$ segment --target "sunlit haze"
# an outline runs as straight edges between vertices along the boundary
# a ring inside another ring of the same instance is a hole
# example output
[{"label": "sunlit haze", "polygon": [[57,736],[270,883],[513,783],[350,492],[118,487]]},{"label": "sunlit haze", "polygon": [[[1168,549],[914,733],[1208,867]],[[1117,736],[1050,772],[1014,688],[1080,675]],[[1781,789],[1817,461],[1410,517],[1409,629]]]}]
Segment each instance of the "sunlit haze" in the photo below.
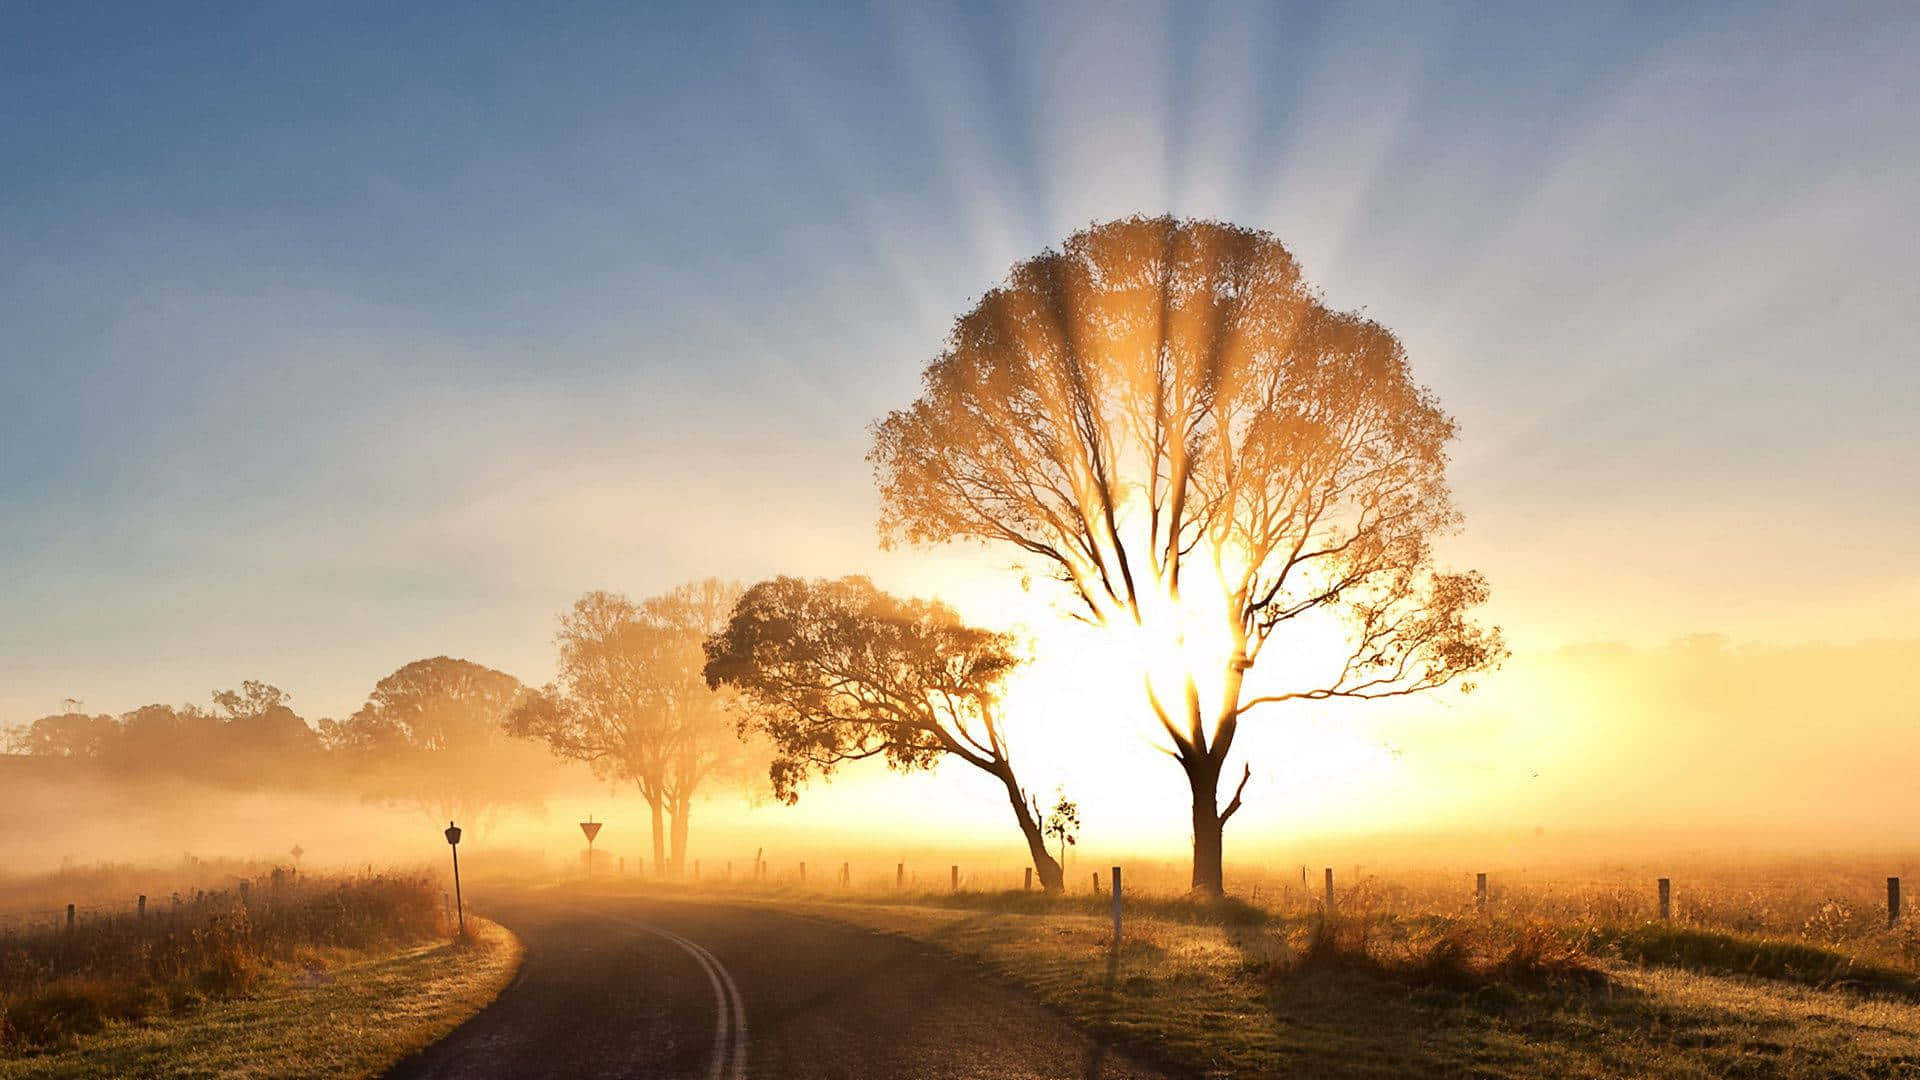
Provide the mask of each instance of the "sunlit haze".
[{"label": "sunlit haze", "polygon": [[[254,678],[278,685],[308,722],[351,716],[386,674],[417,657],[464,657],[538,686],[555,679],[558,616],[590,589],[648,598],[692,580],[864,575],[1028,642],[1003,710],[1027,788],[1080,800],[1088,848],[1180,859],[1188,839],[1185,786],[1140,695],[1141,660],[1072,618],[1065,592],[987,545],[880,547],[870,425],[912,401],[956,318],[1024,260],[1092,224],[1141,213],[1227,221],[1274,234],[1333,310],[1359,309],[1397,334],[1416,378],[1459,423],[1448,474],[1465,527],[1441,540],[1441,562],[1481,571],[1512,656],[1476,686],[1385,702],[1290,702],[1249,716],[1235,757],[1253,768],[1228,860],[1335,836],[1793,828],[1878,843],[1894,834],[1920,758],[1916,666],[1920,277],[1911,253],[1920,217],[1920,22],[1909,9],[1506,10],[1141,5],[713,11],[621,6],[206,10],[44,6],[11,14],[0,63],[0,722],[188,703]],[[793,807],[733,787],[702,795],[694,849],[978,847],[1021,859],[993,782],[956,763],[904,778],[868,761],[806,786]],[[417,818],[361,803],[339,816],[258,795],[255,810],[204,822],[182,807],[121,834],[79,823],[7,830],[0,870],[138,850],[279,853],[296,840],[340,862]],[[599,813],[611,848],[640,855],[646,809],[632,788],[577,772],[577,784],[500,817],[515,844],[572,851],[571,821]],[[1310,666],[1340,657],[1307,632],[1261,662]]]}]

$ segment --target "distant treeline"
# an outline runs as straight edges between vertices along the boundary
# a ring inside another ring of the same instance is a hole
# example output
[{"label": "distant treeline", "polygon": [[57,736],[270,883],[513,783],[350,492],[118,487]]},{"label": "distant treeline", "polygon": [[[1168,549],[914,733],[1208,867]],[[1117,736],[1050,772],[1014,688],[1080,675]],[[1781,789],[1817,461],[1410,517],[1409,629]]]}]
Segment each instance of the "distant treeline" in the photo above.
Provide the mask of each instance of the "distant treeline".
[{"label": "distant treeline", "polygon": [[5,748],[13,754],[74,770],[143,779],[173,778],[236,790],[335,791],[386,802],[414,805],[435,818],[481,819],[504,805],[540,803],[557,765],[541,746],[506,735],[505,717],[526,692],[516,678],[470,661],[439,657],[411,662],[380,681],[362,708],[346,718],[309,721],[291,708],[289,695],[267,682],[248,680],[239,688],[212,692],[210,706],[149,704],[113,716],[75,710],[44,716],[5,732]]}]

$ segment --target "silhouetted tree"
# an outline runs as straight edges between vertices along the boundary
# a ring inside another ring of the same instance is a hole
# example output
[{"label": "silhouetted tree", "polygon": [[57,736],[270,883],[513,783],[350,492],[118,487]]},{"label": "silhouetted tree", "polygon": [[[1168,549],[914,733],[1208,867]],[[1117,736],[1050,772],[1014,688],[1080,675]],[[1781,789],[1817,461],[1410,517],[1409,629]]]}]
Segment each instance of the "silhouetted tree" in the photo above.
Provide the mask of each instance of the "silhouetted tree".
[{"label": "silhouetted tree", "polygon": [[650,807],[655,870],[677,874],[683,866],[692,800],[703,784],[739,771],[745,751],[725,717],[722,702],[701,676],[703,641],[730,608],[739,586],[708,580],[638,604],[623,596],[602,591],[586,594],[561,616],[559,680],[527,698],[511,715],[508,728],[516,734],[543,740],[561,757],[589,762],[600,775],[633,782]]},{"label": "silhouetted tree", "polygon": [[211,698],[225,725],[229,744],[250,752],[271,753],[288,753],[306,751],[317,746],[317,733],[287,704],[291,697],[276,686],[255,680],[245,680],[239,690],[214,691]]},{"label": "silhouetted tree", "polygon": [[756,752],[754,741],[740,738],[725,704],[726,696],[707,684],[702,673],[704,643],[723,628],[741,592],[740,584],[711,578],[681,586],[642,604],[642,618],[669,631],[680,645],[680,663],[671,668],[673,697],[681,703],[677,711],[673,753],[667,758],[662,788],[670,818],[668,869],[676,876],[684,872],[692,802],[696,792],[713,783],[739,784],[749,779],[762,756]]},{"label": "silhouetted tree", "polygon": [[432,821],[458,820],[484,831],[498,806],[537,799],[528,772],[539,768],[538,751],[507,735],[504,722],[525,690],[515,677],[470,661],[442,656],[410,662],[379,681],[363,707],[343,721],[322,721],[320,734],[327,747],[356,761],[363,791],[378,797],[412,802]]},{"label": "silhouetted tree", "polygon": [[70,713],[40,718],[14,734],[9,742],[17,751],[37,755],[84,759],[103,769],[146,775],[168,774],[231,786],[256,786],[265,782],[311,784],[325,782],[320,746],[314,730],[287,705],[288,695],[269,684],[249,680],[238,690],[214,691],[212,711],[193,706],[144,705],[117,717]]},{"label": "silhouetted tree", "polygon": [[[1190,786],[1196,890],[1222,892],[1222,827],[1241,804],[1250,765],[1222,808],[1219,784],[1241,720],[1260,704],[1335,698],[1375,698],[1429,691],[1495,664],[1504,652],[1498,634],[1468,617],[1488,594],[1480,575],[1435,570],[1430,540],[1458,526],[1444,472],[1454,423],[1413,379],[1399,341],[1377,322],[1328,310],[1303,280],[1295,260],[1271,234],[1214,222],[1138,217],[1095,226],[1024,262],[956,322],[944,352],[924,370],[920,399],[877,424],[871,453],[883,499],[881,531],[886,543],[973,540],[1007,545],[1063,582],[1078,617],[1124,632],[1140,652],[1147,699]],[[1287,684],[1248,688],[1249,675],[1270,642],[1293,634]],[[1344,644],[1321,672],[1301,670],[1312,654],[1296,644],[1332,636]]]},{"label": "silhouetted tree", "polygon": [[1018,784],[997,710],[1004,680],[1020,663],[1010,636],[964,625],[950,608],[935,602],[894,598],[863,577],[811,582],[783,576],[754,586],[742,596],[724,630],[707,643],[706,679],[738,689],[746,702],[742,723],[771,737],[776,753],[769,772],[776,797],[792,804],[808,776],[829,776],[841,762],[879,757],[900,771],[929,768],[950,755],[989,774],[1002,784],[1045,890],[1060,891],[1063,871],[1047,850],[1037,807]]},{"label": "silhouetted tree", "polygon": [[8,744],[12,752],[39,756],[83,759],[99,757],[118,733],[114,719],[107,715],[89,715],[77,712],[66,712],[41,717],[9,733]]},{"label": "silhouetted tree", "polygon": [[1047,817],[1044,829],[1046,835],[1053,837],[1060,845],[1060,862],[1064,870],[1067,846],[1076,845],[1080,821],[1077,803],[1066,798],[1063,790],[1056,792],[1056,801]]}]

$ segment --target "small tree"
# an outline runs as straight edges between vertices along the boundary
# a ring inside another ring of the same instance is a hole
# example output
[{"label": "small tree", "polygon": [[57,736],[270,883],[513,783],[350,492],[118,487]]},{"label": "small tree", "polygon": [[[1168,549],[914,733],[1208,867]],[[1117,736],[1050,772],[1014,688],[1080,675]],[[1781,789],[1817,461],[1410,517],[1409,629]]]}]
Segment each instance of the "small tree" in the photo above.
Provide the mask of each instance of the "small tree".
[{"label": "small tree", "polygon": [[1067,846],[1077,844],[1077,834],[1080,822],[1077,804],[1065,797],[1063,790],[1057,790],[1056,801],[1046,820],[1045,832],[1056,839],[1060,846],[1060,862],[1064,870]]},{"label": "small tree", "polygon": [[1020,664],[1010,636],[964,625],[945,604],[891,597],[862,576],[810,582],[783,576],[754,586],[742,596],[724,630],[707,643],[706,677],[711,684],[735,687],[743,697],[742,727],[768,735],[777,753],[769,770],[775,796],[791,805],[807,777],[829,777],[841,763],[878,757],[901,772],[928,768],[954,757],[996,778],[1006,794],[1045,890],[1056,893],[1064,887],[1061,867],[1048,852],[1037,809],[1018,783],[998,713],[1004,679]]}]

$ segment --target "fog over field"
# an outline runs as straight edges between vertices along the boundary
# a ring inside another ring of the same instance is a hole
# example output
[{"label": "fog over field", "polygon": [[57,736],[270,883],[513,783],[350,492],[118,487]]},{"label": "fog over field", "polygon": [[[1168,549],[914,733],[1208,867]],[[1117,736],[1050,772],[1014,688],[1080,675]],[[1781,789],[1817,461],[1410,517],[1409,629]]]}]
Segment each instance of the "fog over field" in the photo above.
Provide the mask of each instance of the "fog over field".
[{"label": "fog over field", "polygon": [[[1247,735],[1260,767],[1235,830],[1234,861],[1537,864],[1689,853],[1846,851],[1910,847],[1901,807],[1920,757],[1920,704],[1887,678],[1920,662],[1920,641],[1762,646],[1699,635],[1650,649],[1603,643],[1517,656],[1489,683],[1434,710],[1377,703],[1276,714]],[[285,860],[296,843],[317,866],[437,859],[441,845],[434,819],[412,799],[383,794],[373,776],[292,776],[268,751],[227,764],[215,783],[163,762],[6,758],[0,794],[0,868],[12,876],[46,871],[66,861],[167,861],[183,853]],[[763,776],[707,795],[697,808],[691,854],[715,869],[765,846],[787,863],[813,856],[816,866],[855,858],[883,864],[922,851],[937,862],[958,851],[984,862],[1019,865],[1018,845],[990,843],[1004,828],[989,785],[953,767],[929,775],[893,776],[875,764],[851,769],[787,806],[769,800]],[[1094,709],[1028,730],[1012,719],[1042,792],[1061,785],[1082,804],[1085,848],[1105,854],[1177,859],[1187,837],[1177,832],[1178,774],[1148,754],[1116,754],[1096,771],[1049,759],[1114,722]],[[474,866],[484,867],[487,846],[548,855],[563,869],[581,848],[575,822],[591,814],[608,823],[601,850],[644,861],[646,807],[629,785],[594,778],[583,766],[553,767],[485,779],[501,798],[472,840]],[[890,812],[900,804],[940,807],[937,827]]]}]

